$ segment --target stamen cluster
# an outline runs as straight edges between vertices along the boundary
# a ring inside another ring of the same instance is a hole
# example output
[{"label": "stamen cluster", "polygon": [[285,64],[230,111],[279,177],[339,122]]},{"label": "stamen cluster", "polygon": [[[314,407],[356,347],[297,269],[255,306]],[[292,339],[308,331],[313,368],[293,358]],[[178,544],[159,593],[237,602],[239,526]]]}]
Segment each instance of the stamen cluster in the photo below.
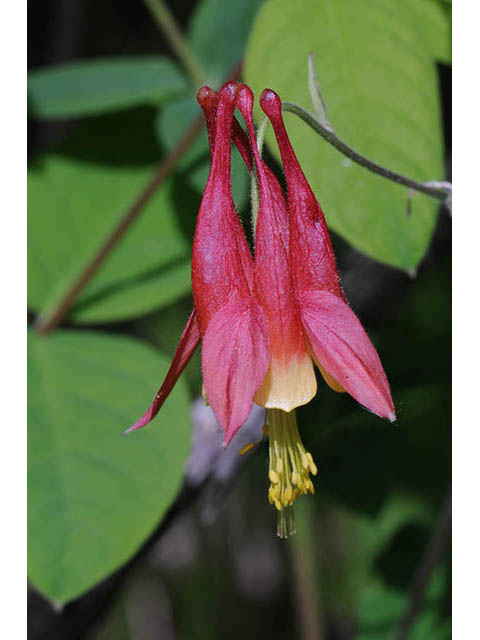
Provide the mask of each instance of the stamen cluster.
[{"label": "stamen cluster", "polygon": [[268,496],[270,503],[274,505],[279,512],[286,507],[292,506],[296,498],[303,494],[314,493],[314,487],[310,475],[316,476],[317,468],[310,453],[306,451],[300,438],[296,418],[295,411],[288,413],[275,409],[267,410],[267,419],[269,423],[269,473],[270,485]]}]

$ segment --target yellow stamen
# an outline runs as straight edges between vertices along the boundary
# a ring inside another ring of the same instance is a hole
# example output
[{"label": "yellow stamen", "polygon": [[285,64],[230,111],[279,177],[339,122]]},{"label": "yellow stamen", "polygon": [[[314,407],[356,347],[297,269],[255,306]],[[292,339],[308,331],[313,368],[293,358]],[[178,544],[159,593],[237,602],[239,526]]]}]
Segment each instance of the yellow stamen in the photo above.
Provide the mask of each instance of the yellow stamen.
[{"label": "yellow stamen", "polygon": [[265,424],[262,429],[262,434],[257,442],[249,443],[242,448],[239,452],[239,455],[243,455],[249,452],[250,451],[263,440],[264,436],[268,435],[269,431],[268,430],[268,426]]},{"label": "yellow stamen", "polygon": [[269,478],[272,484],[278,484],[279,482],[279,478],[277,473],[272,468],[269,472]]},{"label": "yellow stamen", "polygon": [[274,505],[278,511],[278,523],[277,534],[284,539],[295,532],[293,505],[296,498],[300,495],[314,492],[313,484],[309,474],[316,475],[317,468],[310,453],[306,451],[301,441],[294,411],[288,413],[278,409],[267,409],[267,421],[270,433],[269,440],[269,478],[271,483],[268,494],[269,502]]},{"label": "yellow stamen", "polygon": [[208,401],[204,384],[202,382],[202,396],[205,402],[206,406],[210,406]]},{"label": "yellow stamen", "polygon": [[239,451],[239,455],[244,455],[255,447],[256,443],[250,443],[246,445]]}]

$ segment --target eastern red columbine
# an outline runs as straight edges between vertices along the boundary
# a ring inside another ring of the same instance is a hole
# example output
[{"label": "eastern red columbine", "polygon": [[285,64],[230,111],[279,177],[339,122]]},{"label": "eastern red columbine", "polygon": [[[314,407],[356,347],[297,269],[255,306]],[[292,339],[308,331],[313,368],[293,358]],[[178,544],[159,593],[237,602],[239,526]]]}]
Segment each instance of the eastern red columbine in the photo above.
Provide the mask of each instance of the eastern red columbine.
[{"label": "eastern red columbine", "polygon": [[[206,396],[225,434],[224,447],[228,444],[247,418],[254,401],[266,408],[266,430],[269,436],[269,499],[279,512],[279,535],[284,538],[294,531],[292,504],[298,495],[314,491],[310,475],[317,472],[312,456],[305,449],[300,439],[294,409],[311,401],[316,392],[315,363],[329,386],[338,391],[346,391],[371,412],[393,421],[395,414],[388,383],[376,351],[343,294],[323,213],[301,169],[290,142],[283,122],[280,97],[268,88],[261,94],[260,105],[272,124],[282,158],[287,186],[286,197],[277,179],[261,158],[256,143],[252,112],[254,95],[246,85],[230,81],[217,93],[207,87],[200,88],[197,98],[205,114],[212,159],[210,172],[198,215],[192,255],[192,284],[195,309],[188,320],[165,380],[149,409],[127,432],[146,425],[158,412],[199,343],[202,342],[202,369]],[[258,208],[253,259],[233,201],[231,186],[230,161],[232,138],[241,153],[250,172],[254,172],[258,187]],[[248,138],[234,117],[235,107],[241,112],[246,124]]]}]

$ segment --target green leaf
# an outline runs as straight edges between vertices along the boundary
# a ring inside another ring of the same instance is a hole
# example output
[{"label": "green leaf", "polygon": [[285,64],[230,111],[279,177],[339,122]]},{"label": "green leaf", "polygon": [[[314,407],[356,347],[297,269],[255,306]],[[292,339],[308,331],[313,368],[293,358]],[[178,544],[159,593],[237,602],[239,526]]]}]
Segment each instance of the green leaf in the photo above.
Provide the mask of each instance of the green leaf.
[{"label": "green leaf", "polygon": [[45,338],[29,334],[29,379],[28,498],[29,517],[28,528],[29,541],[28,550],[29,578],[39,590],[56,603],[63,603],[83,593],[125,563],[145,540],[167,511],[179,488],[190,441],[189,400],[183,381],[179,381],[158,417],[150,427],[128,437],[120,435],[143,411],[154,393],[168,366],[167,360],[141,342],[123,337],[91,332],[59,331]]},{"label": "green leaf", "polygon": [[408,0],[404,3],[408,8],[410,15],[410,19],[422,32],[426,43],[430,48],[433,57],[437,60],[447,64],[451,64],[451,4],[448,8],[442,0]]},{"label": "green leaf", "polygon": [[[389,0],[344,1],[310,0],[300,3],[287,0],[269,0],[260,10],[251,34],[245,62],[245,77],[257,96],[266,86],[276,90],[283,100],[295,102],[308,109],[307,58],[310,52],[314,52],[320,86],[328,107],[329,117],[339,137],[363,155],[389,168],[419,181],[440,180],[444,174],[437,77],[432,42],[436,40],[438,49],[445,49],[447,33],[441,14],[429,26],[430,31],[427,39],[425,21],[416,22],[410,11],[411,4]],[[434,228],[439,202],[421,194],[415,194],[411,218],[406,215],[407,189],[392,183],[354,164],[314,133],[297,117],[287,114],[286,126],[302,166],[325,211],[329,226],[359,250],[380,261],[406,270],[414,268],[421,260],[427,250]]]},{"label": "green leaf", "polygon": [[28,79],[28,94],[29,108],[34,116],[41,118],[67,118],[99,114],[138,105],[157,105],[185,90],[186,82],[183,75],[176,65],[166,57],[148,57],[99,59],[40,69],[30,72]]},{"label": "green leaf", "polygon": [[[405,613],[409,605],[408,596],[405,592],[389,589],[378,583],[370,586],[364,590],[359,600],[357,624],[358,631],[355,637],[359,640],[384,640],[395,636],[395,631],[401,618]],[[435,572],[428,587],[425,600],[413,622],[408,638],[412,640],[423,640],[427,638],[435,638],[446,640],[451,636],[450,621],[442,619],[441,608],[441,599],[446,589],[446,572],[444,566],[440,566]]]},{"label": "green leaf", "polygon": [[251,25],[256,12],[263,0],[242,0],[242,2],[231,2],[227,0],[204,0],[198,4],[190,25],[188,37],[191,47],[208,74],[208,83],[218,88],[236,63],[241,62]]},{"label": "green leaf", "polygon": [[[124,213],[150,180],[160,159],[160,153],[152,138],[153,112],[143,110],[88,120],[82,123],[62,145],[36,162],[29,171],[28,180],[29,213],[28,220],[29,241],[28,274],[29,281],[28,302],[33,311],[39,311],[54,307],[95,254]],[[178,216],[172,191],[173,183],[170,179],[159,189],[78,299],[69,317],[77,323],[108,322],[122,320],[140,315],[178,299],[190,290],[189,264],[190,260],[190,238],[182,227],[182,218],[189,210],[189,203],[185,203],[185,211]]]},{"label": "green leaf", "polygon": [[170,264],[164,268],[156,269],[146,275],[123,282],[119,288],[110,288],[100,289],[99,283],[96,284],[99,291],[98,297],[94,295],[75,305],[73,312],[73,318],[77,324],[92,324],[123,320],[131,317],[142,316],[151,312],[153,307],[162,308],[167,306],[191,290],[191,269],[190,260],[183,260]]}]

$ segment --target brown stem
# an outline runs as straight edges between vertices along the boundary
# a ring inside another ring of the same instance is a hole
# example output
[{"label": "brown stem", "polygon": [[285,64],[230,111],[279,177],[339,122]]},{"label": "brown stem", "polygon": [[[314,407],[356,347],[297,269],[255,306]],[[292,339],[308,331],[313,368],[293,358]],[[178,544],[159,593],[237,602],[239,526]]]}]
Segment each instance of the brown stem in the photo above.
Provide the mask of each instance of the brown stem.
[{"label": "brown stem", "polygon": [[101,247],[79,276],[74,282],[60,301],[51,311],[47,311],[39,316],[34,325],[40,335],[44,335],[57,327],[71,307],[74,301],[98,270],[113,249],[141,212],[158,188],[170,174],[181,157],[186,151],[202,129],[203,118],[201,114],[193,123],[179,142],[159,166],[153,177],[133,202],[105,240]]},{"label": "brown stem", "polygon": [[189,74],[193,84],[199,87],[206,82],[206,75],[200,63],[194,54],[166,3],[162,0],[144,0],[145,4],[149,9],[154,20],[162,32],[168,40],[173,50]]},{"label": "brown stem", "polygon": [[452,505],[451,488],[450,488],[445,499],[436,524],[421,562],[415,574],[411,589],[408,607],[403,616],[398,626],[397,633],[395,637],[396,640],[405,640],[408,636],[416,616],[419,611],[432,574],[441,559],[450,539],[452,510]]}]

